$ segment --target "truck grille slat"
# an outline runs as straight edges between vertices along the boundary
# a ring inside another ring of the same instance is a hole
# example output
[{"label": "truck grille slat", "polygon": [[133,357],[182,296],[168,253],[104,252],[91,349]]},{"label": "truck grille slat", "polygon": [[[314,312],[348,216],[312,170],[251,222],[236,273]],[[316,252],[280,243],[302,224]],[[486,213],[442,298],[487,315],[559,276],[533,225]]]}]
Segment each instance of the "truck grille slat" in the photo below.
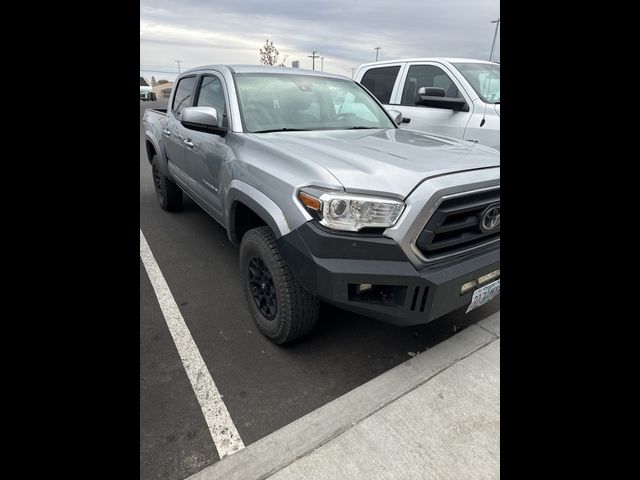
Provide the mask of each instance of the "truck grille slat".
[{"label": "truck grille slat", "polygon": [[467,194],[443,200],[431,217],[430,217],[416,241],[416,246],[424,256],[428,259],[480,246],[499,239],[500,233],[500,224],[489,230],[482,226],[482,218],[485,211],[491,206],[500,206],[500,188],[487,191]]}]

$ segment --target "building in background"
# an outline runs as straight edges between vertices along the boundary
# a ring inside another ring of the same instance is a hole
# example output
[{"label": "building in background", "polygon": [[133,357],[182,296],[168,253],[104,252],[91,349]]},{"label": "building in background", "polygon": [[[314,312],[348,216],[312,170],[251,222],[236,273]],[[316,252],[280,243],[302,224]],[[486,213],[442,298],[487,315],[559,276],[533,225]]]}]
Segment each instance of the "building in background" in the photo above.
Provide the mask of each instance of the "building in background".
[{"label": "building in background", "polygon": [[173,81],[168,83],[158,84],[152,88],[156,95],[157,99],[168,99],[170,96],[174,85]]},{"label": "building in background", "polygon": [[296,60],[292,61],[292,68],[300,68],[299,65],[299,60]]}]

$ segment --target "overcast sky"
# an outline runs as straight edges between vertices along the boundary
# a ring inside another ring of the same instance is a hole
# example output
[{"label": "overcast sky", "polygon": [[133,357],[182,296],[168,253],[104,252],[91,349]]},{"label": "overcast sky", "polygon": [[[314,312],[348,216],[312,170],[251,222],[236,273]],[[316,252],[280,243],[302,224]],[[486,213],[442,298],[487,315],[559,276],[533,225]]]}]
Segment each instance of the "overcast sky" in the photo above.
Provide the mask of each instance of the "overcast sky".
[{"label": "overcast sky", "polygon": [[[324,58],[324,71],[351,76],[351,68],[376,59],[374,47],[380,46],[379,60],[411,57],[444,56],[489,59],[495,24],[489,23],[499,17],[499,0],[314,0],[140,0],[140,75],[150,80],[151,76],[174,80],[178,70],[177,60],[181,60],[181,70],[213,63],[259,64],[259,51],[268,37],[286,58],[286,65],[291,66],[291,60],[299,60],[301,68],[312,68],[311,52],[315,50]],[[500,60],[500,33],[499,31],[493,59]],[[315,69],[320,70],[319,58]]]}]

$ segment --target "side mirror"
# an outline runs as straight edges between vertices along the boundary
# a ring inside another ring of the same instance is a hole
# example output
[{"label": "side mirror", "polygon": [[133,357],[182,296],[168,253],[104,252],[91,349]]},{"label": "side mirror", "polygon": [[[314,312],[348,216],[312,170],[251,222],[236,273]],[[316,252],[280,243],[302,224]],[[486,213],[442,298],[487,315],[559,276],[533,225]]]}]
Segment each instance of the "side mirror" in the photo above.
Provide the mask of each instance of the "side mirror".
[{"label": "side mirror", "polygon": [[397,110],[388,110],[389,115],[390,115],[398,127],[402,122],[403,124],[403,116],[401,112]]},{"label": "side mirror", "polygon": [[222,126],[220,119],[221,117],[216,109],[212,107],[187,107],[182,110],[180,122],[185,128],[202,132],[216,134],[222,134],[226,133],[228,129]]},{"label": "side mirror", "polygon": [[467,112],[469,111],[469,106],[463,98],[456,98],[446,97],[444,88],[436,87],[421,87],[418,91],[418,95],[421,99],[416,103],[419,105],[436,108]]},{"label": "side mirror", "polygon": [[421,87],[418,91],[418,95],[423,96],[442,97],[446,97],[446,94],[444,88],[436,87]]}]

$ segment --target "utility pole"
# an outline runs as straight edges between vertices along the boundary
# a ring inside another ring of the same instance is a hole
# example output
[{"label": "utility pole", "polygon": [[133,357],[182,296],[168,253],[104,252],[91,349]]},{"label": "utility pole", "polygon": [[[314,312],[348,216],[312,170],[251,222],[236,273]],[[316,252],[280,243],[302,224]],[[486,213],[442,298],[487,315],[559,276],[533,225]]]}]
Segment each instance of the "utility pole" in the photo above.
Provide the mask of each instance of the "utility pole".
[{"label": "utility pole", "polygon": [[323,72],[323,63],[324,57],[321,57],[321,72]]},{"label": "utility pole", "polygon": [[352,78],[351,76],[352,80],[354,77],[355,67],[352,67],[351,69],[352,73]]},{"label": "utility pole", "polygon": [[382,47],[376,47],[374,48],[376,51],[376,62],[378,61],[378,57],[379,51]]},{"label": "utility pole", "polygon": [[499,18],[496,20],[490,22],[496,24],[496,28],[494,34],[491,50],[490,57],[490,62],[492,61],[494,50],[495,43],[499,26],[500,22],[500,18]]},{"label": "utility pole", "polygon": [[316,55],[317,51],[313,51],[311,56],[308,56],[308,58],[312,58],[313,62],[313,66],[312,69],[315,70],[315,59],[320,57]]},{"label": "utility pole", "polygon": [[181,73],[180,66],[181,60],[177,60],[175,61],[178,65],[179,74]]}]

